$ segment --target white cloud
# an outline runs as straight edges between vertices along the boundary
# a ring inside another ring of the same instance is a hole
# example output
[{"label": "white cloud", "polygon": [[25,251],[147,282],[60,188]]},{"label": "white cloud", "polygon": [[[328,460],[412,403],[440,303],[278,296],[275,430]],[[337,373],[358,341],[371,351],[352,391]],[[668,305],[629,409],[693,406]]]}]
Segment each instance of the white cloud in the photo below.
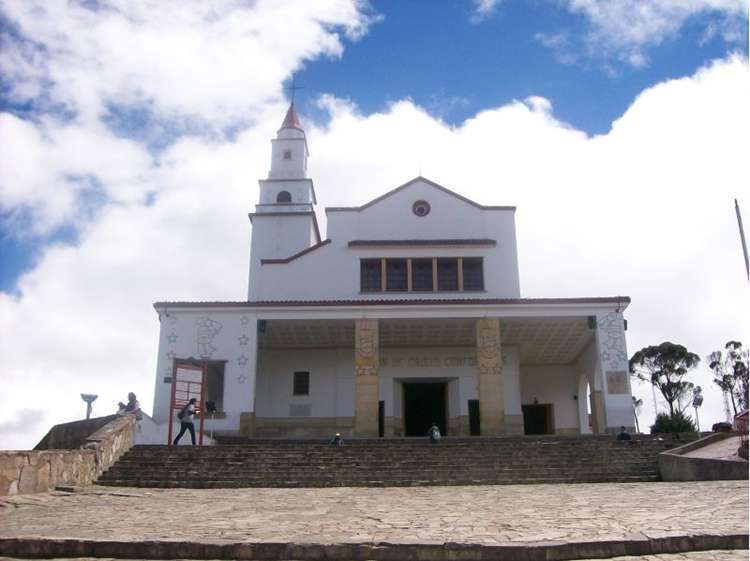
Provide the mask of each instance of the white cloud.
[{"label": "white cloud", "polygon": [[476,24],[480,23],[490,17],[494,12],[502,0],[472,0],[473,6],[473,10],[470,19],[471,22]]},{"label": "white cloud", "polygon": [[581,14],[586,17],[590,25],[586,38],[589,54],[599,56],[610,56],[626,62],[635,67],[641,67],[648,64],[647,50],[677,36],[686,24],[697,16],[714,15],[715,19],[705,19],[708,34],[720,34],[729,42],[736,43],[746,36],[748,5],[745,0],[564,0],[571,12]]},{"label": "white cloud", "polygon": [[109,104],[143,106],[166,117],[199,119],[205,124],[225,126],[241,120],[257,118],[255,110],[262,103],[281,98],[281,83],[304,61],[322,56],[339,57],[343,50],[341,34],[358,39],[376,18],[367,14],[365,3],[354,0],[321,0],[314,2],[297,2],[290,0],[261,0],[251,3],[232,0],[167,2],[160,0],[102,0],[96,3],[5,1],[1,9],[27,40],[4,44],[2,71],[15,86],[10,93],[17,101],[31,100],[43,91],[49,104],[58,104],[78,113],[81,119],[94,119],[107,111]]},{"label": "white cloud", "polygon": [[[401,101],[374,115],[361,115],[352,103],[329,96],[320,100],[331,116],[324,126],[307,125],[312,157],[309,164],[321,206],[359,204],[415,176],[419,160],[426,176],[485,204],[516,204],[523,294],[529,296],[631,295],[629,343],[631,351],[669,338],[703,355],[735,338],[750,343],[750,327],[744,311],[749,303],[731,199],[746,192],[744,167],[749,117],[745,94],[750,86],[746,60],[735,57],[713,64],[688,77],[659,84],[643,92],[607,135],[591,137],[558,120],[548,99],[534,97],[482,112],[453,128],[409,101]],[[273,84],[233,115],[254,114],[233,139],[209,134],[184,137],[154,160],[141,143],[116,137],[98,118],[35,122],[5,114],[0,119],[0,133],[19,140],[3,164],[0,190],[10,209],[27,204],[45,208],[45,200],[60,196],[47,210],[50,222],[69,220],[80,188],[60,181],[76,173],[96,177],[105,196],[102,206],[85,220],[79,245],[48,247],[35,268],[20,278],[18,295],[0,293],[0,351],[4,384],[0,405],[0,447],[33,446],[51,424],[81,417],[86,409],[79,392],[99,393],[94,414],[110,413],[128,391],[136,391],[145,409],[152,407],[158,322],[150,303],[159,300],[241,300],[245,296],[250,227],[246,215],[257,198],[256,180],[268,171],[270,140],[285,111],[277,97],[281,80],[310,52],[325,52],[330,48],[323,32],[316,49],[279,56],[285,61]],[[196,87],[194,112],[200,120],[209,119],[231,96],[213,102],[204,90]],[[154,93],[156,118],[171,114],[184,105],[167,94]],[[707,389],[702,423],[720,417],[720,396]],[[166,67],[175,56],[168,34],[164,40],[164,60],[152,65]],[[140,74],[123,90],[131,93],[149,87]],[[46,412],[41,423],[28,422],[28,407]],[[71,89],[71,104],[84,106],[91,100]],[[113,76],[116,83],[125,83],[122,64]],[[644,413],[650,409],[650,391],[640,388],[646,402]],[[99,36],[98,23],[91,23],[92,36]]]}]

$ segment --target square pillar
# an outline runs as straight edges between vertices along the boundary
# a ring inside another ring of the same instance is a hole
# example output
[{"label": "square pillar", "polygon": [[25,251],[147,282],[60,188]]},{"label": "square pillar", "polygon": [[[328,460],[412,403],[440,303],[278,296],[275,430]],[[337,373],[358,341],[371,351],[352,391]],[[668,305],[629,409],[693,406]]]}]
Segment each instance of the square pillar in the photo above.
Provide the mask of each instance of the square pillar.
[{"label": "square pillar", "polygon": [[590,393],[592,422],[592,432],[595,434],[606,434],[606,418],[604,402],[602,392],[601,390],[594,390],[592,389]]},{"label": "square pillar", "polygon": [[477,321],[476,345],[477,349],[478,386],[480,419],[480,429],[482,435],[499,435],[504,433],[504,390],[499,318],[482,318]]},{"label": "square pillar", "polygon": [[357,319],[355,323],[355,407],[354,436],[377,437],[379,433],[378,428],[379,380],[379,328],[377,320],[365,319]]}]

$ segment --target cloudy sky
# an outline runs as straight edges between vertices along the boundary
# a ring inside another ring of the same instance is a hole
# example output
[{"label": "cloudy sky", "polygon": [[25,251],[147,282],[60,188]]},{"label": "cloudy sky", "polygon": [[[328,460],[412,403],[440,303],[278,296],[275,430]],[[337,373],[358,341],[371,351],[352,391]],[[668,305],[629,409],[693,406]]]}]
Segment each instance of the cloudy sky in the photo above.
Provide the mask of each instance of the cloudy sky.
[{"label": "cloudy sky", "polygon": [[[523,297],[630,295],[628,350],[671,339],[703,357],[732,338],[750,344],[750,286],[745,276],[733,201],[737,197],[750,224],[747,169],[750,81],[748,70],[748,9],[745,0],[457,0],[439,3],[341,0],[254,1],[0,0],[0,448],[31,448],[52,424],[82,417],[81,391],[100,394],[93,411],[106,415],[131,390],[151,410],[159,323],[150,304],[160,300],[244,300],[250,230],[247,215],[257,199],[257,180],[268,172],[271,138],[284,116],[291,75],[304,87],[296,95],[311,149],[310,169],[322,207],[360,204],[421,174],[483,204],[516,205]],[[703,365],[691,377],[708,390],[700,421],[703,427],[723,418],[722,400]],[[654,408],[649,387],[635,386],[645,403],[641,423],[650,423]]]}]

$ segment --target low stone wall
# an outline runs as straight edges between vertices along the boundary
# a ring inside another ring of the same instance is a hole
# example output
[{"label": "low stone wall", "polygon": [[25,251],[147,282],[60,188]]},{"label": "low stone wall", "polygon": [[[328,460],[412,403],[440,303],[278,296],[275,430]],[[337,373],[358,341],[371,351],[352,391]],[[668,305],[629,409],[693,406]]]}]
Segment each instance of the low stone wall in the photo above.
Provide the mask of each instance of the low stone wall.
[{"label": "low stone wall", "polygon": [[52,427],[42,439],[34,448],[34,450],[71,450],[84,447],[88,437],[101,428],[112,421],[117,418],[117,415],[108,415],[110,416],[99,417],[59,424]]},{"label": "low stone wall", "polygon": [[83,486],[91,484],[125,452],[134,444],[135,420],[134,415],[127,415],[114,419],[88,437],[81,449],[67,450],[0,451],[0,496],[40,492],[48,491],[60,486]]},{"label": "low stone wall", "polygon": [[687,456],[683,455],[689,452],[732,436],[730,433],[715,433],[674,449],[660,453],[658,459],[660,476],[665,481],[699,481],[722,480],[737,480],[748,479],[748,462]]}]

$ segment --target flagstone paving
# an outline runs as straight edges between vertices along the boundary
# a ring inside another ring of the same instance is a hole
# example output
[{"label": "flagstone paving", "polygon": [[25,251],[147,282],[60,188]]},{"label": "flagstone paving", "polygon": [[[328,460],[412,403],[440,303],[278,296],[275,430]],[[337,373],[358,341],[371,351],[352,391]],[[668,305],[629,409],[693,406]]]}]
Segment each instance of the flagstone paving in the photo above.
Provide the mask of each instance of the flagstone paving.
[{"label": "flagstone paving", "polygon": [[76,493],[59,492],[0,498],[0,537],[26,537],[137,540],[208,540],[214,543],[243,542],[363,543],[443,544],[448,542],[486,545],[585,541],[706,534],[748,534],[748,481],[718,481],[714,482],[442,487],[392,488],[253,489],[151,489],[91,487]]},{"label": "flagstone paving", "polygon": [[[691,552],[680,554],[669,554],[638,556],[628,556],[609,558],[613,561],[747,561],[748,557],[748,550],[716,550],[712,551]],[[136,561],[111,558],[95,558],[88,557],[84,558],[56,558],[51,561]],[[19,558],[0,557],[0,561],[20,561]],[[595,561],[593,560],[574,560],[577,561]],[[139,560],[142,561],[156,561],[154,560]]]}]

